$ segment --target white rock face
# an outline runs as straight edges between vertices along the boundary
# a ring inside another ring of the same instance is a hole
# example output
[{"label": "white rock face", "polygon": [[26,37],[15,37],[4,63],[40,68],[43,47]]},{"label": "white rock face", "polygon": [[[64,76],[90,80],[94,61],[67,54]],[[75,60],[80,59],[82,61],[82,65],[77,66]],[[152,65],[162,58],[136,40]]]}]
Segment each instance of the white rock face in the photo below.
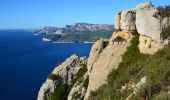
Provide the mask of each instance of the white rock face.
[{"label": "white rock face", "polygon": [[169,25],[169,19],[168,18],[164,18],[161,22],[162,29],[166,29]]},{"label": "white rock face", "polygon": [[148,2],[146,3],[144,3],[140,4],[133,9],[121,11],[120,13],[115,16],[115,25],[114,23],[115,29],[120,30],[124,30],[131,31],[137,29],[137,30],[140,35],[142,35],[146,36],[154,40],[156,40],[160,41],[162,39],[161,34],[164,28],[165,29],[169,24],[170,26],[168,18],[166,18],[162,19],[160,13],[152,4],[153,3]]},{"label": "white rock face", "polygon": [[75,77],[78,72],[83,66],[80,65],[80,63],[82,64],[86,64],[87,61],[85,57],[78,58],[78,56],[74,55],[73,54],[70,58],[66,59],[67,60],[60,65],[55,68],[52,73],[55,75],[59,76],[58,79],[54,80],[48,79],[43,84],[40,89],[40,91],[39,91],[37,100],[47,100],[47,98],[49,95],[51,93],[58,88],[59,84],[66,84],[70,85],[72,81]]},{"label": "white rock face", "polygon": [[120,43],[115,42],[112,40],[110,40],[109,45],[105,48],[104,49],[99,55],[97,60],[93,62],[93,66],[92,64],[91,69],[89,76],[89,83],[85,98],[85,100],[87,100],[89,96],[91,91],[94,91],[104,84],[106,83],[107,77],[113,69],[117,69],[117,68],[119,64],[122,60],[122,54],[124,54],[124,52],[125,52],[130,40],[126,41],[123,42],[119,44]]},{"label": "white rock face", "polygon": [[115,19],[114,28],[118,30],[122,29],[120,27],[121,23],[120,25],[121,15],[120,16],[121,12],[120,11],[120,14],[115,15]]},{"label": "white rock face", "polygon": [[[158,10],[156,9],[158,8],[153,7],[151,3],[144,3],[146,4],[141,4],[136,7],[137,8],[136,13],[136,24],[137,30],[139,34],[144,35],[151,38],[151,39],[155,40],[159,40],[161,39],[161,35],[163,26],[161,23],[162,19],[161,20],[161,16]],[[164,23],[166,23],[165,21]]]},{"label": "white rock face", "polygon": [[38,96],[37,100],[47,100],[47,96],[51,93],[55,91],[53,90],[57,87],[54,86],[57,86],[57,82],[55,82],[52,80],[47,79],[45,83],[42,84],[44,85],[42,85],[38,94]]},{"label": "white rock face", "polygon": [[136,6],[136,9],[141,9],[153,7],[152,3],[150,2],[144,2],[146,3],[142,3]]},{"label": "white rock face", "polygon": [[90,52],[90,56],[89,56],[87,64],[88,66],[88,72],[90,75],[90,72],[92,68],[91,68],[94,63],[98,58],[98,57],[101,52],[103,48],[104,42],[103,44],[103,39],[100,39],[98,40],[94,43],[92,48]]},{"label": "white rock face", "polygon": [[135,30],[136,27],[135,22],[136,12],[132,10],[125,10],[121,12],[121,20],[120,21],[121,25],[121,29],[124,30]]}]

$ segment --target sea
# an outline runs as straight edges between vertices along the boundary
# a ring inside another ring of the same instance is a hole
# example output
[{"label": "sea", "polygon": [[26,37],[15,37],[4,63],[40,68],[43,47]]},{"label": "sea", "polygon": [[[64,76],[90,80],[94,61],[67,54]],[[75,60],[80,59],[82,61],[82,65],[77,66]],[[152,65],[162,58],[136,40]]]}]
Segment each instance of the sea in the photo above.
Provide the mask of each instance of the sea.
[{"label": "sea", "polygon": [[48,75],[56,66],[59,62],[65,61],[65,59],[69,57],[73,54],[77,54],[79,57],[84,56],[89,56],[90,48],[91,50],[92,44],[90,43],[85,44],[83,43],[61,43],[43,42],[42,39],[43,35],[36,35],[38,36],[33,35],[33,32],[25,30],[0,30],[0,100],[36,100],[37,98],[38,92],[42,84],[46,79]]}]

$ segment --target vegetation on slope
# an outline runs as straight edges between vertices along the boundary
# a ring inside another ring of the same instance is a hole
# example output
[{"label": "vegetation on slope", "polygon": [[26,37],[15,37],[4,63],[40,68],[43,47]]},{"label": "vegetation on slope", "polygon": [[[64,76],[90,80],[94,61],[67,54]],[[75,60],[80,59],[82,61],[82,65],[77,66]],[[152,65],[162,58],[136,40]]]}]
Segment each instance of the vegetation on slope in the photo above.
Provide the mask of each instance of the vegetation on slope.
[{"label": "vegetation on slope", "polygon": [[169,26],[164,30],[163,31],[161,34],[162,34],[162,38],[164,39],[168,39],[166,38],[170,37],[170,26]]},{"label": "vegetation on slope", "polygon": [[77,42],[82,41],[82,42],[84,41],[93,42],[97,40],[99,38],[109,39],[111,36],[113,32],[113,30],[107,31],[101,30],[99,31],[93,31],[95,32],[87,31],[81,32],[81,34],[76,34],[72,33],[64,35],[65,36],[60,36],[59,38],[59,36],[54,34],[48,35],[45,37],[53,41],[62,42]]},{"label": "vegetation on slope", "polygon": [[161,15],[163,18],[170,17],[170,5],[165,5],[167,6],[159,6],[158,9],[159,10]]},{"label": "vegetation on slope", "polygon": [[[81,64],[80,62],[80,66],[82,66],[82,67],[79,71],[76,76],[72,81],[72,84],[70,85],[65,84],[61,84],[59,85],[57,90],[53,93],[51,93],[49,97],[46,99],[51,100],[67,100],[67,98],[73,86],[76,82],[82,78],[87,71],[87,65],[85,64]],[[53,77],[53,75],[48,75],[51,76]]]},{"label": "vegetation on slope", "polygon": [[119,65],[118,69],[117,70],[113,70],[111,74],[108,77],[108,82],[96,91],[95,92],[91,92],[90,100],[125,100],[133,91],[133,89],[126,89],[122,91],[121,88],[123,86],[130,81],[135,82],[133,83],[138,83],[142,77],[147,76],[147,83],[140,89],[139,93],[131,98],[133,100],[156,100],[155,98],[157,98],[157,100],[168,100],[170,99],[170,97],[168,93],[170,84],[170,52],[170,44],[168,45],[163,49],[159,51],[155,54],[151,56],[152,55],[147,55],[141,54],[138,48],[139,39],[138,38],[137,32],[133,32],[137,35],[131,40],[131,46],[128,47],[126,52],[124,53],[122,57],[122,61]]}]

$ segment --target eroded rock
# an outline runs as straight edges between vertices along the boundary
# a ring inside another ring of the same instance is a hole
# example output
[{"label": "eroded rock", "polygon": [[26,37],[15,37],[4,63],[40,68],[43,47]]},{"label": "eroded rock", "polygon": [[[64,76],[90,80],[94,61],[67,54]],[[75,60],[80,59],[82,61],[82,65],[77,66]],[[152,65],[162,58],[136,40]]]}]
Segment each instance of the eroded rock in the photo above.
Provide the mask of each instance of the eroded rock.
[{"label": "eroded rock", "polygon": [[73,82],[72,81],[76,76],[76,75],[81,68],[85,66],[82,66],[82,64],[86,64],[87,62],[87,61],[86,57],[77,58],[79,57],[75,55],[72,55],[70,58],[66,59],[66,61],[61,64],[54,69],[52,73],[54,75],[58,77],[54,79],[50,79],[48,78],[43,85],[42,85],[38,94],[38,98],[36,99],[41,100],[47,100],[48,96],[52,93],[57,90],[60,84],[65,84],[69,85]]},{"label": "eroded rock", "polygon": [[121,24],[121,28],[122,30],[126,30],[130,31],[131,30],[135,30],[136,26],[135,24],[136,12],[132,10],[125,10],[121,12],[121,18],[120,22]]},{"label": "eroded rock", "polygon": [[151,55],[158,51],[158,50],[163,48],[167,43],[168,45],[168,41],[167,40],[163,41],[157,41],[145,36],[141,35],[139,37],[139,46],[138,46],[141,53],[146,54],[151,54]]},{"label": "eroded rock", "polygon": [[92,49],[91,49],[90,53],[87,64],[88,66],[88,73],[90,74],[92,67],[92,66],[96,60],[97,60],[100,53],[102,52],[104,43],[103,40],[104,39],[100,39],[96,41],[93,45]]}]

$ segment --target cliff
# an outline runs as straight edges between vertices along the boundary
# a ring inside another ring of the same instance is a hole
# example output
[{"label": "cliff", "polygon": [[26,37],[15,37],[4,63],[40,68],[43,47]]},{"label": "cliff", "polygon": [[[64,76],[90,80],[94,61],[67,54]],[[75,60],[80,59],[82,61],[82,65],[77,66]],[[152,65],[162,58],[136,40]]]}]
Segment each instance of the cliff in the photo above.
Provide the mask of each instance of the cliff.
[{"label": "cliff", "polygon": [[[70,58],[66,59],[67,60],[55,68],[52,72],[48,77],[48,78],[43,84],[40,89],[39,93],[38,94],[38,100],[45,100],[49,99],[53,97],[53,95],[62,96],[60,95],[64,96],[60,98],[65,99],[64,94],[60,91],[62,91],[62,88],[65,94],[66,95],[68,87],[72,85],[77,81],[78,77],[83,77],[79,75],[84,74],[87,68],[86,65],[87,61],[85,57],[78,58],[76,55],[72,55]],[[55,92],[61,92],[58,94]],[[59,98],[61,97],[57,97],[55,98]]]},{"label": "cliff", "polygon": [[[115,26],[116,32],[114,32],[110,40],[98,39],[94,44],[91,50],[88,60],[84,59],[83,61],[85,61],[84,66],[86,69],[82,74],[80,70],[83,67],[78,65],[77,66],[78,62],[82,62],[82,60],[76,56],[71,57],[62,64],[54,69],[53,73],[57,76],[59,72],[60,73],[58,77],[65,80],[60,82],[58,78],[50,82],[48,78],[39,91],[38,100],[57,100],[58,96],[60,100],[66,100],[64,99],[73,100],[88,100],[86,99],[93,100],[142,100],[146,99],[153,100],[159,100],[170,99],[170,67],[169,69],[170,61],[170,54],[169,56],[170,48],[169,40],[170,32],[168,19],[162,16],[157,8],[153,6],[153,4],[149,2],[137,5],[135,8],[119,12],[115,17]],[[63,99],[63,95],[56,94],[63,89],[57,89],[59,85],[56,85],[59,81],[61,86],[61,84],[67,84],[69,88],[66,93],[67,93]],[[73,72],[69,70],[62,72],[58,70],[64,70],[67,69],[79,69],[79,72],[78,70]],[[73,73],[72,78],[64,78],[67,76],[71,76],[63,73]],[[73,64],[73,59],[77,59],[75,60]],[[80,76],[79,78],[76,78],[76,76]],[[71,81],[76,79],[74,82]],[[166,35],[162,33],[166,33]],[[65,67],[65,63],[67,63]],[[49,84],[53,84],[52,86]],[[81,73],[81,75],[78,74]]]}]

